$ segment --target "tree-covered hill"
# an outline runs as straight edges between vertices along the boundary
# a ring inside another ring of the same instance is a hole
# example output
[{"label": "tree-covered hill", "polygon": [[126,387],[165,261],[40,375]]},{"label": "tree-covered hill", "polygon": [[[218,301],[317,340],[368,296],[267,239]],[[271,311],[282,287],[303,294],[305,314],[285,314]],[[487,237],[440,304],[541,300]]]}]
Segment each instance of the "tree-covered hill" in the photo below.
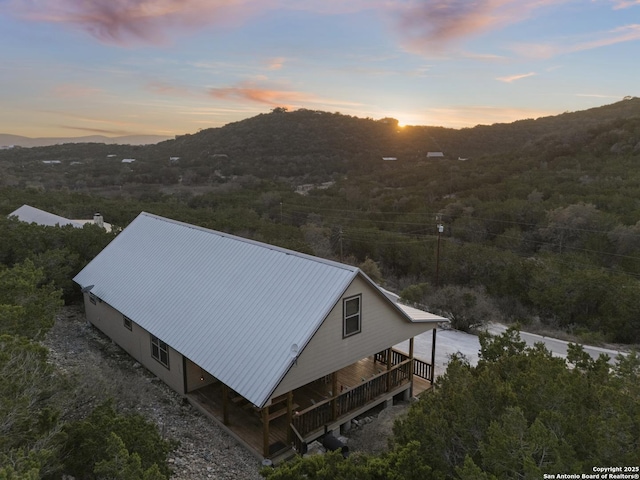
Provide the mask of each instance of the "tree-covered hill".
[{"label": "tree-covered hill", "polygon": [[[405,298],[456,319],[456,326],[467,329],[489,317],[557,327],[593,340],[640,342],[640,318],[635,307],[640,301],[640,98],[630,98],[604,107],[537,119],[457,130],[438,127],[399,127],[395,119],[364,119],[333,113],[276,108],[270,113],[149,146],[70,144],[41,148],[0,150],[0,212],[5,215],[26,203],[69,218],[89,218],[99,210],[108,222],[124,227],[142,210],[319,255],[370,267],[367,272],[403,294]],[[427,158],[427,152],[442,152],[445,156]],[[435,223],[443,225],[438,236]]]}]

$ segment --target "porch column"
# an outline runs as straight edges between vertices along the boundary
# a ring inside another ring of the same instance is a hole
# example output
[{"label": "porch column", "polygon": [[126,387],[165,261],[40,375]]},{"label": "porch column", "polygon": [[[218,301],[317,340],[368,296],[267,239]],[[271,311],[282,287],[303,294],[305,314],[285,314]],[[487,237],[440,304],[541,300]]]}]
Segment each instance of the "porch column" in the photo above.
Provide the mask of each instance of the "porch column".
[{"label": "porch column", "polygon": [[389,348],[388,348],[386,353],[387,357],[387,373],[386,390],[388,393],[391,389],[391,376],[389,372],[390,372],[392,365],[392,347],[391,347]]},{"label": "porch column", "polygon": [[228,388],[226,384],[222,383],[222,401],[223,417],[223,421],[224,425],[229,425],[228,399],[229,395],[228,394]]},{"label": "porch column", "polygon": [[436,341],[436,337],[437,327],[433,327],[432,338],[432,342],[431,363],[432,367],[431,368],[431,376],[430,380],[431,384],[433,384],[435,377],[435,363]]},{"label": "porch column", "polygon": [[410,365],[409,372],[410,392],[410,397],[413,397],[413,384],[414,362],[414,337],[412,337],[409,341],[409,351]]},{"label": "porch column", "polygon": [[269,406],[265,406],[262,411],[263,435],[263,455],[266,459],[269,455]]},{"label": "porch column", "polygon": [[293,391],[289,391],[287,395],[287,424],[286,428],[287,434],[287,444],[291,444],[293,440],[293,433],[290,427],[292,423],[293,413]]},{"label": "porch column", "polygon": [[339,396],[338,389],[338,377],[337,372],[332,372],[332,400],[331,404],[332,412],[332,420],[336,420],[338,416],[338,408],[337,397]]}]

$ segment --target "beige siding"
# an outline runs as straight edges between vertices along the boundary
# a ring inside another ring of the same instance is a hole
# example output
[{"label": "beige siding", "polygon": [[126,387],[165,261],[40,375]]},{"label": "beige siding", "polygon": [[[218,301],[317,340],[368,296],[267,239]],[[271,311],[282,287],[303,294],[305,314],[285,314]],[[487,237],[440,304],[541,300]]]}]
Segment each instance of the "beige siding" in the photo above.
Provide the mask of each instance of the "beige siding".
[{"label": "beige siding", "polygon": [[[349,365],[433,328],[436,323],[412,323],[403,316],[362,278],[358,275],[348,288],[342,298],[335,306],[308,345],[299,355],[298,360],[278,386],[272,396],[280,395]],[[343,339],[343,299],[362,293],[362,308],[361,332]]]},{"label": "beige siding", "polygon": [[85,294],[85,305],[86,317],[89,322],[104,333],[136,360],[177,392],[184,393],[183,368],[183,356],[169,346],[169,370],[151,356],[151,338],[149,332],[135,323],[135,319],[132,319],[132,331],[124,327],[123,315],[105,302],[97,300],[95,305],[89,300],[89,296]]}]

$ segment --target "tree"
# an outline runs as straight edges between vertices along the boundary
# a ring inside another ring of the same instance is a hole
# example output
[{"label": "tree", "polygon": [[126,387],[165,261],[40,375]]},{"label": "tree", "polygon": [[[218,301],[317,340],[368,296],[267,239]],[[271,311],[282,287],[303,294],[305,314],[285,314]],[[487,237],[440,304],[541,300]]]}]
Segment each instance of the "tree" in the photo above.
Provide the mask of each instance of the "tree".
[{"label": "tree", "polygon": [[[0,335],[0,412],[0,465],[6,466],[5,475],[25,475],[16,478],[26,478],[34,472],[41,476],[57,469],[58,461],[59,431],[57,401],[62,383],[47,360],[47,349],[23,337]],[[0,479],[4,475],[0,467]]]},{"label": "tree", "polygon": [[[155,465],[161,474],[168,477],[171,473],[166,464],[166,455],[176,447],[175,443],[163,439],[155,426],[144,419],[141,415],[135,414],[124,415],[115,412],[112,402],[108,401],[96,407],[86,419],[65,425],[64,430],[66,437],[63,447],[64,471],[78,478],[100,478],[93,469],[98,468],[101,474],[113,470],[118,464],[134,470],[139,460],[141,471],[147,472]],[[111,451],[105,450],[105,445],[111,445]],[[127,454],[122,453],[123,447]]]},{"label": "tree", "polygon": [[395,449],[415,441],[422,445],[421,456],[425,464],[449,478],[470,478],[471,474],[481,472],[485,478],[540,478],[542,474],[561,471],[588,472],[594,464],[634,464],[640,456],[640,402],[639,391],[640,369],[637,355],[633,354],[610,367],[605,357],[593,361],[579,346],[572,347],[569,362],[575,367],[570,369],[563,359],[552,356],[541,344],[527,348],[513,328],[498,337],[481,334],[480,360],[476,368],[458,360],[451,362],[444,376],[437,381],[435,390],[412,406],[406,417],[398,421],[394,428]]},{"label": "tree", "polygon": [[479,327],[492,320],[497,321],[501,318],[499,311],[491,299],[484,293],[483,289],[477,287],[473,288],[448,285],[434,291],[428,298],[423,298],[422,303],[426,305],[431,309],[449,319],[453,328],[466,332]]},{"label": "tree", "polygon": [[50,284],[43,284],[44,278],[43,271],[37,268],[31,260],[25,260],[23,263],[7,268],[0,265],[0,333],[23,336],[34,339],[40,339],[52,327],[57,309],[62,305],[61,292]]}]

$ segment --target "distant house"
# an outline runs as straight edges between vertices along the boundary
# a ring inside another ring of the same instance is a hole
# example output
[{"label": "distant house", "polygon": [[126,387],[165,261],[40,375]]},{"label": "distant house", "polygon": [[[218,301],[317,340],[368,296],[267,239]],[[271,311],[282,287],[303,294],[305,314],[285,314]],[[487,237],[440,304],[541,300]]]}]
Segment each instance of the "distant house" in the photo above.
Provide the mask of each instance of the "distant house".
[{"label": "distant house", "polygon": [[48,165],[58,165],[62,163],[60,160],[43,160],[42,163]]},{"label": "distant house", "polygon": [[114,158],[118,155],[114,154],[109,154],[108,153],[107,158]]},{"label": "distant house", "polygon": [[124,158],[126,159],[122,159],[121,163],[131,163],[135,162],[135,159],[131,158]]},{"label": "distant house", "polygon": [[180,158],[179,156],[173,156],[169,157],[170,164],[175,164],[179,162]]},{"label": "distant house", "polygon": [[28,223],[34,223],[45,226],[61,226],[70,225],[76,228],[82,228],[82,224],[73,220],[68,219],[64,217],[53,214],[28,205],[23,205],[8,215],[9,217],[16,216],[20,221]]},{"label": "distant house", "polygon": [[444,157],[444,153],[443,152],[439,152],[435,151],[433,152],[428,152],[427,154],[427,158],[442,158]]},{"label": "distant house", "polygon": [[[435,328],[444,318],[400,304],[397,298],[378,287],[358,268],[146,213],[142,213],[73,279],[83,289],[87,320],[108,335],[128,353],[261,458],[280,458],[295,451],[304,453],[307,443],[329,432],[348,426],[352,419],[375,406],[390,403],[394,397],[408,398],[429,388],[434,378],[433,364],[413,356],[413,337],[432,329],[435,350]],[[398,351],[392,347],[409,339],[409,352]]]},{"label": "distant house", "polygon": [[71,220],[64,217],[53,214],[28,205],[23,205],[8,215],[8,217],[15,216],[21,221],[28,223],[34,223],[45,226],[63,226],[70,225],[76,228],[83,228],[84,224],[89,223],[94,223],[108,231],[111,231],[112,227],[109,223],[105,223],[101,214],[99,213],[94,214],[93,220]]},{"label": "distant house", "polygon": [[383,157],[381,158],[385,161],[396,161],[397,159],[397,157]]}]

